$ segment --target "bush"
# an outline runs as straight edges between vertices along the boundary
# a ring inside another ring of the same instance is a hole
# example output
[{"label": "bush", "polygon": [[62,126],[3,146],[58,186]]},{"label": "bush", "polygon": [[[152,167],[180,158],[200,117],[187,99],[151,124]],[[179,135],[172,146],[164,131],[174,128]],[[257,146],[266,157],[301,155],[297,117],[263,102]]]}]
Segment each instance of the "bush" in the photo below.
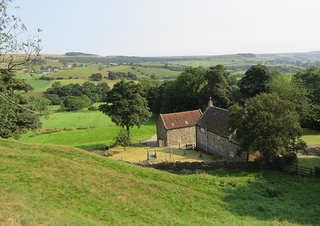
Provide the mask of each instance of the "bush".
[{"label": "bush", "polygon": [[275,163],[280,164],[292,164],[297,162],[297,157],[296,152],[295,154],[294,152],[289,154],[277,156],[276,160],[275,158]]},{"label": "bush", "polygon": [[64,127],[63,130],[67,131],[71,131],[74,130],[74,127],[70,127],[68,128]]},{"label": "bush", "polygon": [[98,111],[98,106],[92,106],[88,107],[88,110],[91,111]]},{"label": "bush", "polygon": [[113,155],[113,152],[109,150],[105,152],[104,152],[103,156],[108,157]]}]

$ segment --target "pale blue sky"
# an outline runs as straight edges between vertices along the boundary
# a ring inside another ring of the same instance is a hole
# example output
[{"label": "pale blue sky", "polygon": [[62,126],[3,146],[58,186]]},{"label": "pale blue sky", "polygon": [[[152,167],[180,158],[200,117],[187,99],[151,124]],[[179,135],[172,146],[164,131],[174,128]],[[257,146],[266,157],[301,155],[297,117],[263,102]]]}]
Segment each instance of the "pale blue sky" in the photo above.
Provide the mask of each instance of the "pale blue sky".
[{"label": "pale blue sky", "polygon": [[256,0],[90,0],[14,0],[11,6],[19,6],[19,9],[10,10],[11,13],[21,18],[28,28],[28,34],[34,34],[37,28],[43,29],[40,36],[43,43],[43,54],[63,54],[67,52],[82,52],[102,55],[151,56],[172,56],[211,55],[245,53],[307,52],[320,50],[320,32],[319,28],[320,16],[320,0],[270,0],[266,1]]}]

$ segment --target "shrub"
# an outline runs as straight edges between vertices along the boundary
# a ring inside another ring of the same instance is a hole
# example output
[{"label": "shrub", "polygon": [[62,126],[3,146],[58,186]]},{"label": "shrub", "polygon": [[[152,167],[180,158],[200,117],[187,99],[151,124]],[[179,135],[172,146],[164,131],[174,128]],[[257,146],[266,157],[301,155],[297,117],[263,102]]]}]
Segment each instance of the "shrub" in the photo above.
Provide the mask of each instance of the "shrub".
[{"label": "shrub", "polygon": [[109,150],[105,152],[104,152],[103,156],[104,156],[108,157],[113,155],[113,152]]},{"label": "shrub", "polygon": [[70,127],[68,128],[64,127],[63,130],[67,131],[71,131],[74,130],[74,127]]},{"label": "shrub", "polygon": [[98,106],[92,106],[88,107],[88,110],[91,111],[98,111]]}]

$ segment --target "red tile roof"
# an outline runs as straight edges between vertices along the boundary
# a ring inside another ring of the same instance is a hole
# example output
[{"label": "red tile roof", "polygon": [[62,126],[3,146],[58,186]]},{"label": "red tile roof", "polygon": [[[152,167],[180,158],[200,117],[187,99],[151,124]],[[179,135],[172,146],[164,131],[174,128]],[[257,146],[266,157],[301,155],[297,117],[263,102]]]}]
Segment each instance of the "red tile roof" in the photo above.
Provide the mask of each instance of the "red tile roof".
[{"label": "red tile roof", "polygon": [[199,119],[202,113],[200,109],[198,110],[190,111],[174,113],[166,114],[160,114],[160,116],[162,119],[164,123],[165,128],[168,130],[173,129],[186,127],[195,126],[196,121]]}]

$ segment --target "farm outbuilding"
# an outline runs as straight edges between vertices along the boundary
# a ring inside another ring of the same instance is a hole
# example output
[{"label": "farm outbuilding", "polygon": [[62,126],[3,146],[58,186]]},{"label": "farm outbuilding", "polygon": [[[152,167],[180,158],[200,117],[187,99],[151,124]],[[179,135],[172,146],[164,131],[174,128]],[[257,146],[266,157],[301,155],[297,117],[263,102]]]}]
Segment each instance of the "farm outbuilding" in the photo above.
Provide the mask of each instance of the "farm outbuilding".
[{"label": "farm outbuilding", "polygon": [[196,140],[196,133],[195,124],[197,120],[198,120],[202,113],[200,109],[198,110],[166,114],[160,114],[160,115],[157,121],[157,139],[159,147],[165,146],[176,145],[191,144],[195,144]]},{"label": "farm outbuilding", "polygon": [[238,161],[247,160],[247,154],[242,154],[240,157],[235,154],[240,147],[238,143],[234,140],[232,135],[234,131],[231,131],[228,126],[229,111],[225,109],[213,106],[210,99],[208,107],[201,117],[197,120],[196,125],[196,146],[197,150],[210,154],[216,157],[223,158],[233,159]]}]

